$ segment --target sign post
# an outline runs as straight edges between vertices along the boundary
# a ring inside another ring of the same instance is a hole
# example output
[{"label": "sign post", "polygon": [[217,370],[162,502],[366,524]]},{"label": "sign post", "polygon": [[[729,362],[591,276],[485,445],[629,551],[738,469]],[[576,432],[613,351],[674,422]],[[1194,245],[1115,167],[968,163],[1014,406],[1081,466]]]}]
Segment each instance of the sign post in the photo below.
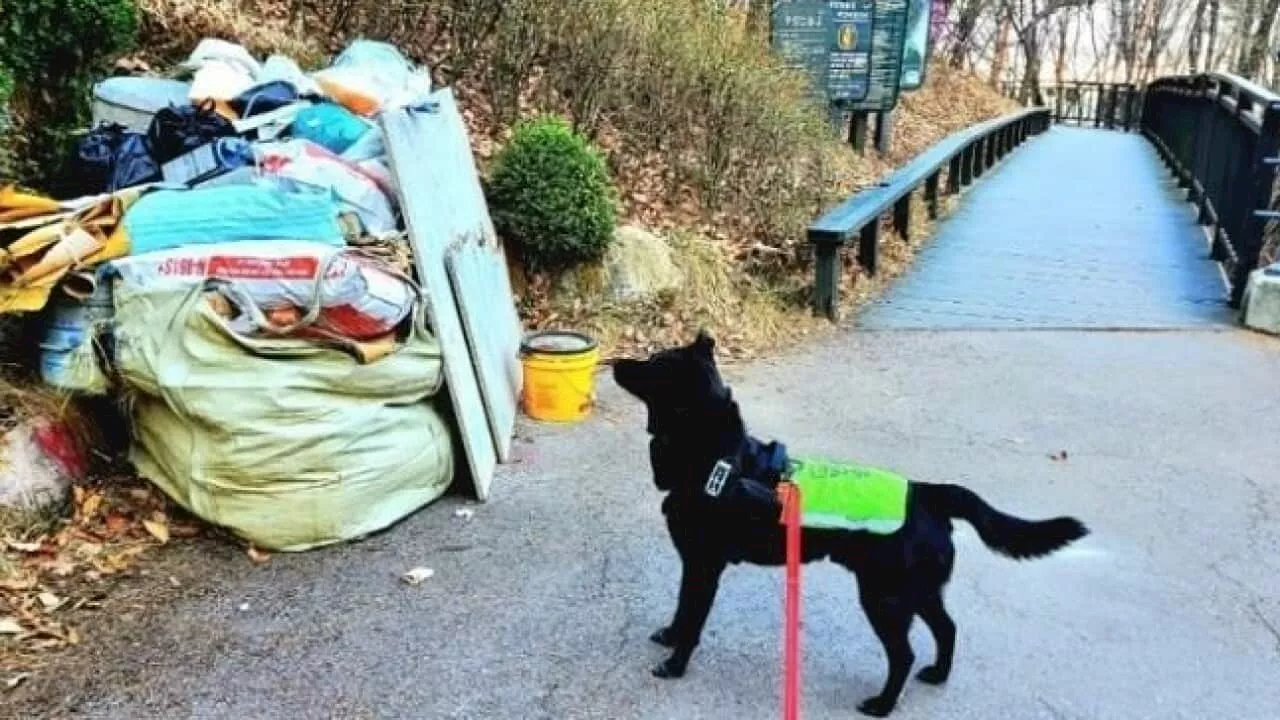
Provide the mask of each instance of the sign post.
[{"label": "sign post", "polygon": [[772,13],[772,40],[774,48],[794,67],[809,75],[815,89],[832,109],[833,118],[841,117],[840,125],[843,129],[843,113],[852,113],[849,141],[860,152],[864,143],[868,113],[889,113],[895,106],[900,91],[908,2],[929,0],[775,0]]},{"label": "sign post", "polygon": [[935,0],[908,0],[900,85],[901,91],[911,91],[919,89],[923,84],[926,76],[928,59],[931,49],[931,14]]}]

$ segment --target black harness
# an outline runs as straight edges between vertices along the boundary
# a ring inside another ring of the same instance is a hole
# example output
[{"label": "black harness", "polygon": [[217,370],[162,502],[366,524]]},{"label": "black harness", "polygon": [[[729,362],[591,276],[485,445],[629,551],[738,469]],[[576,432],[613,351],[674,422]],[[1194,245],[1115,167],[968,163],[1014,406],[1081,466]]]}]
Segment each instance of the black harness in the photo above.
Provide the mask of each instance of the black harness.
[{"label": "black harness", "polygon": [[[789,476],[790,461],[785,445],[777,442],[763,443],[747,435],[737,451],[716,461],[705,479],[686,478],[686,483],[699,482],[702,496],[718,507],[739,512],[776,519],[782,510],[775,488]],[[655,481],[662,490],[676,490],[666,486],[662,479],[676,473],[687,474],[691,469],[687,467],[672,467],[672,441],[656,434],[650,442],[651,463],[655,474]]]}]

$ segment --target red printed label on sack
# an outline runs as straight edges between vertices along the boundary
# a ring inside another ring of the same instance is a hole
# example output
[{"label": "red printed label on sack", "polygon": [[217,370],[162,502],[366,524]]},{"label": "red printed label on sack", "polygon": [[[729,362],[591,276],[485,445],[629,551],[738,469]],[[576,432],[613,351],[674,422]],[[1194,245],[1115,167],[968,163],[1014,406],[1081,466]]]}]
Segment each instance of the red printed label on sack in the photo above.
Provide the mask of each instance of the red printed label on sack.
[{"label": "red printed label on sack", "polygon": [[[156,271],[163,276],[181,276],[214,277],[226,279],[310,279],[315,277],[319,269],[319,259],[315,257],[266,257],[213,255],[206,257],[167,258],[159,266]],[[329,274],[335,274],[333,269]]]}]

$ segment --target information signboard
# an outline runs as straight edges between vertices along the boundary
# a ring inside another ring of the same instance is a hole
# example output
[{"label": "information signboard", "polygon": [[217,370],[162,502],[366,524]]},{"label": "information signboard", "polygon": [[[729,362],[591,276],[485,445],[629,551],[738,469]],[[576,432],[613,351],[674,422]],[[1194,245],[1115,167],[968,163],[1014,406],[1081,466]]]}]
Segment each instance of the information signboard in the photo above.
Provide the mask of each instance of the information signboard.
[{"label": "information signboard", "polygon": [[874,0],[782,0],[775,3],[772,20],[774,48],[787,60],[810,75],[814,85],[834,105],[865,99],[869,89],[873,32]]},{"label": "information signboard", "polygon": [[775,49],[793,65],[810,75],[815,87],[835,109],[844,111],[867,112],[891,110],[896,103],[901,75],[908,0],[776,0],[772,15],[772,39]]},{"label": "information signboard", "polygon": [[931,43],[930,22],[933,0],[908,0],[900,86],[900,90],[907,91],[919,89],[924,83]]}]

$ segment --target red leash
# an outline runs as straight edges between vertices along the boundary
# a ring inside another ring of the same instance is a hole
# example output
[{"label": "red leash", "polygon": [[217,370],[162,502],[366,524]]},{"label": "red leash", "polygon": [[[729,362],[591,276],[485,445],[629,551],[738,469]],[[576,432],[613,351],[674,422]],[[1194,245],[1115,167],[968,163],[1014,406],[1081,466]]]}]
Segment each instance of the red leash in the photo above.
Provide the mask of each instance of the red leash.
[{"label": "red leash", "polygon": [[784,611],[785,626],[784,633],[784,685],[783,720],[799,720],[800,670],[799,641],[801,555],[800,490],[795,484],[786,483],[779,486],[783,504],[783,518],[786,540],[786,581]]}]

